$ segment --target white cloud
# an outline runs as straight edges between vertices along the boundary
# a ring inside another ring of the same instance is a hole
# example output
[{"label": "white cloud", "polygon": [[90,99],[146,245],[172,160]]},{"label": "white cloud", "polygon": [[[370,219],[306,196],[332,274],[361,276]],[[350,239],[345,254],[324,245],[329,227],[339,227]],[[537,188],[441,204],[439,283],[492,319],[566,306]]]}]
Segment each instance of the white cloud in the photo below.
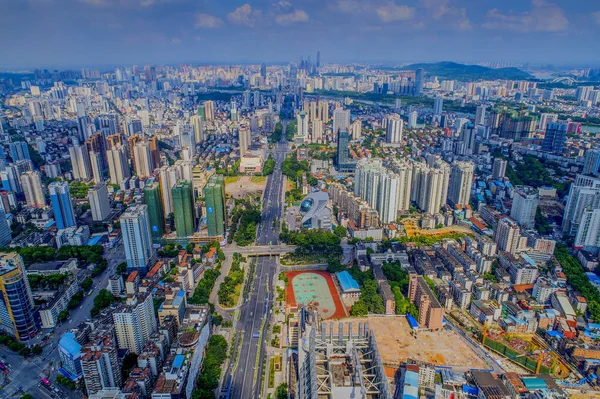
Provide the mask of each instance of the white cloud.
[{"label": "white cloud", "polygon": [[262,14],[260,10],[253,10],[250,4],[246,3],[227,15],[228,19],[234,24],[246,26],[250,27],[254,27],[257,21],[261,16]]},{"label": "white cloud", "polygon": [[280,25],[288,25],[296,23],[307,22],[309,19],[309,15],[303,10],[298,9],[290,13],[281,14],[276,16],[275,19],[276,23]]},{"label": "white cloud", "polygon": [[335,5],[335,9],[343,13],[353,14],[357,14],[363,12],[367,10],[367,6],[364,1],[356,0],[338,0]]},{"label": "white cloud", "polygon": [[600,11],[598,11],[593,13],[592,12],[593,21],[594,19],[595,23],[600,25]]},{"label": "white cloud", "polygon": [[204,13],[197,13],[196,16],[195,27],[198,29],[210,29],[217,28],[221,26],[223,22],[221,19],[210,14]]},{"label": "white cloud", "polygon": [[432,17],[437,20],[448,13],[453,7],[449,7],[449,0],[420,0],[420,5],[432,12]]},{"label": "white cloud", "polygon": [[490,10],[486,15],[486,21],[482,26],[487,29],[506,30],[517,32],[558,32],[566,30],[569,26],[569,22],[562,9],[555,4],[547,2],[544,0],[532,0],[532,8],[529,12],[515,13],[504,13],[495,8]]},{"label": "white cloud", "polygon": [[404,5],[398,5],[392,2],[391,2],[377,8],[376,10],[377,14],[381,21],[386,23],[390,22],[399,21],[404,21],[409,20],[413,18],[415,14],[415,9]]}]

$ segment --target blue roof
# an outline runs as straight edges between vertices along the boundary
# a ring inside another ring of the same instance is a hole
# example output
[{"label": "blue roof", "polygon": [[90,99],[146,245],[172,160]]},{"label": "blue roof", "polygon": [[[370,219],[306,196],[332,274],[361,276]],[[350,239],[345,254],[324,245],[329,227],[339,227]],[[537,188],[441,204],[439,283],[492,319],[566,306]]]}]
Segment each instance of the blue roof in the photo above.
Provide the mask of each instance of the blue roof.
[{"label": "blue roof", "polygon": [[418,387],[418,373],[408,370],[405,372],[404,381],[405,388],[406,390],[406,385],[410,385],[414,387]]},{"label": "blue roof", "polygon": [[546,332],[550,337],[561,338],[562,336],[563,335],[559,332],[554,330],[549,330],[551,331],[546,331]]},{"label": "blue roof", "polygon": [[173,361],[172,366],[175,368],[181,368],[185,359],[185,356],[181,354],[177,354],[179,355],[176,355]]},{"label": "blue roof", "polygon": [[418,387],[416,386],[409,386],[405,385],[403,388],[403,394],[402,398],[405,399],[417,399],[418,397]]},{"label": "blue roof", "polygon": [[418,328],[419,326],[415,318],[414,317],[407,313],[406,317],[409,324],[412,329]]},{"label": "blue roof", "polygon": [[354,278],[346,271],[344,271],[336,273],[337,278],[340,284],[342,291],[356,290],[360,290],[360,288],[358,284]]},{"label": "blue roof", "polygon": [[463,391],[464,392],[473,395],[478,395],[478,388],[464,384],[462,387]]},{"label": "blue roof", "polygon": [[588,273],[585,273],[591,282],[595,284],[600,284],[600,278],[595,274],[591,272],[586,272]]},{"label": "blue roof", "polygon": [[94,236],[96,237],[92,237],[88,242],[87,245],[90,246],[98,244],[99,242],[102,238],[102,236]]},{"label": "blue roof", "polygon": [[185,295],[185,291],[181,290],[179,290],[175,297],[173,301],[173,305],[177,307],[179,307],[181,304]]},{"label": "blue roof", "polygon": [[59,345],[71,355],[75,355],[81,351],[81,345],[76,341],[74,333],[70,332],[66,332],[59,341]]},{"label": "blue roof", "polygon": [[545,389],[547,388],[546,382],[542,379],[541,378],[529,377],[523,377],[522,380],[525,386],[528,390],[532,390]]}]

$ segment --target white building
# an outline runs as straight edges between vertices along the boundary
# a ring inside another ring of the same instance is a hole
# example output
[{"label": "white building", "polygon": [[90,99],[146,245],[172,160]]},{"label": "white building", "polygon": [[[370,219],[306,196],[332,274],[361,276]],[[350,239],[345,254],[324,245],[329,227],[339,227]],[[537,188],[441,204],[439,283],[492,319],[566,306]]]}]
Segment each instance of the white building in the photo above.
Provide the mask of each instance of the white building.
[{"label": "white building", "polygon": [[69,148],[70,159],[72,164],[73,175],[74,179],[79,180],[88,181],[92,179],[92,170],[88,151],[86,145],[75,145]]},{"label": "white building", "polygon": [[336,108],[333,113],[333,131],[335,135],[340,131],[348,131],[350,124],[350,111],[342,108]]},{"label": "white building", "polygon": [[153,301],[153,295],[149,292],[147,295],[139,294],[128,297],[126,303],[116,309],[113,314],[113,318],[118,345],[122,349],[127,349],[132,352],[138,354],[141,352],[152,333],[157,330],[157,322],[154,310]]},{"label": "white building", "polygon": [[120,218],[123,240],[128,268],[133,269],[147,269],[156,256],[152,244],[152,240],[147,205],[141,204],[137,204],[127,209]]},{"label": "white building", "polygon": [[119,184],[123,181],[131,176],[131,174],[127,160],[126,150],[125,146],[121,144],[117,144],[107,151],[107,158],[109,170],[111,184]]},{"label": "white building", "polygon": [[582,247],[592,249],[592,248],[596,249],[600,247],[600,207],[595,209],[588,209],[584,210],[574,244],[577,247]]},{"label": "white building", "polygon": [[531,187],[523,186],[517,186],[514,191],[513,202],[511,208],[510,216],[519,223],[522,228],[527,229],[533,228],[535,225],[535,217],[539,200],[539,198],[537,190]]},{"label": "white building", "polygon": [[452,166],[450,175],[449,186],[448,199],[451,204],[456,205],[464,206],[469,204],[474,173],[475,168],[473,162],[467,162],[457,161]]},{"label": "white building", "polygon": [[43,192],[40,174],[38,171],[30,171],[23,173],[20,177],[21,184],[23,189],[28,207],[46,207],[46,202],[45,197]]},{"label": "white building", "polygon": [[106,184],[101,183],[88,190],[88,195],[92,216],[92,220],[97,221],[102,221],[106,219],[110,213],[111,209]]},{"label": "white building", "polygon": [[404,122],[400,116],[396,114],[392,114],[387,118],[386,135],[386,144],[399,144],[402,140],[403,130],[403,126]]}]

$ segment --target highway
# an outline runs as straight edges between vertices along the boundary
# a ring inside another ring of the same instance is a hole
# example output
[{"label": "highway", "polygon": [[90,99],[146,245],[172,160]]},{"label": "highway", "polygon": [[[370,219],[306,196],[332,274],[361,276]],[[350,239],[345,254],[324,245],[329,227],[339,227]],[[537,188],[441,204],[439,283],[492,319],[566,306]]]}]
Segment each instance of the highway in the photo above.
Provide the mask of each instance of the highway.
[{"label": "highway", "polygon": [[[257,256],[254,276],[249,276],[250,292],[247,299],[240,309],[240,317],[236,325],[236,330],[240,333],[241,347],[237,364],[233,369],[231,392],[231,398],[260,398],[262,385],[263,361],[265,354],[265,335],[270,317],[272,294],[271,290],[274,276],[277,269],[277,256]],[[273,174],[268,177],[263,197],[262,220],[258,228],[256,245],[263,246],[277,245],[279,240],[279,228],[283,207],[282,201],[284,177],[281,171],[281,165],[287,154],[287,142],[285,142],[285,125],[284,123],[283,139],[274,148],[273,155],[276,161],[276,166]],[[229,380],[227,374],[224,381]]]}]

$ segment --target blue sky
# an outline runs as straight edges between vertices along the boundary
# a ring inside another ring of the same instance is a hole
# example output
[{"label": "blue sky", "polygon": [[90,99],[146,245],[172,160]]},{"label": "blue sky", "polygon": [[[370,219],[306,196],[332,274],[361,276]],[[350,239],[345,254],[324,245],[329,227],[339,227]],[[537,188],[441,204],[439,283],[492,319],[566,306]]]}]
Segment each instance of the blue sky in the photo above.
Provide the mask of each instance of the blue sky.
[{"label": "blue sky", "polygon": [[323,62],[358,62],[395,63],[448,60],[460,62],[498,61],[600,66],[600,0],[279,0],[270,1],[204,0],[0,0],[0,68],[108,66],[122,64],[152,64],[261,62],[274,63],[291,61],[311,55],[314,62],[316,51],[320,49]]}]

